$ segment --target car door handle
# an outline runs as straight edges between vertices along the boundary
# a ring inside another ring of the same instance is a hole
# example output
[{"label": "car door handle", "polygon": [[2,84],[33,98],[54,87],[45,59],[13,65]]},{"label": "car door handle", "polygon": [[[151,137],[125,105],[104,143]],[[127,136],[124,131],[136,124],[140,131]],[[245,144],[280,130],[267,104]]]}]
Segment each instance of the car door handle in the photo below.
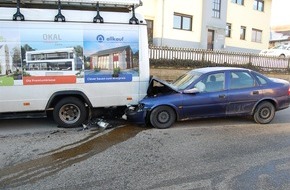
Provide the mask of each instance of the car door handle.
[{"label": "car door handle", "polygon": [[226,98],[226,95],[219,95],[219,98],[223,99]]},{"label": "car door handle", "polygon": [[252,94],[254,95],[258,95],[259,93],[259,91],[253,91]]}]

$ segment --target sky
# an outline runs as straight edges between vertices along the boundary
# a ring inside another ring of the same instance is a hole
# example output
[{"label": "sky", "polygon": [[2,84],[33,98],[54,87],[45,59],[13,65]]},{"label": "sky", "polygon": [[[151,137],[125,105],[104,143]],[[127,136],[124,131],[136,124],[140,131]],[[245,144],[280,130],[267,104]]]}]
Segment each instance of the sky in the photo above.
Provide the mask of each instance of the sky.
[{"label": "sky", "polygon": [[290,10],[289,12],[290,4],[290,0],[272,0],[272,9],[271,22],[271,26],[284,25],[290,25]]}]

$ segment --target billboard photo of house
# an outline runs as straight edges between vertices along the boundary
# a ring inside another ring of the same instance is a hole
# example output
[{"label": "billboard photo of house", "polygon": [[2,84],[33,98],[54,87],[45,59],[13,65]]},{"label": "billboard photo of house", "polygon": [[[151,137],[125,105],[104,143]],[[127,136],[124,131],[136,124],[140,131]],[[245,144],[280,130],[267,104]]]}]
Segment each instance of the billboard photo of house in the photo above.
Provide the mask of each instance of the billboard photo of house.
[{"label": "billboard photo of house", "polygon": [[22,79],[21,58],[21,54],[19,40],[19,36],[17,35],[17,31],[12,30],[14,31],[4,32],[2,31],[0,34],[0,86],[12,86],[20,82],[20,84]]},{"label": "billboard photo of house", "polygon": [[68,84],[72,83],[83,82],[83,75],[80,74],[84,67],[83,56],[83,30],[75,27],[74,25],[66,24],[66,31],[58,26],[47,28],[48,26],[39,22],[37,26],[30,24],[32,26],[23,28],[20,32],[21,40],[21,47],[24,61],[23,62],[23,69],[26,73],[23,77],[23,84],[26,85],[49,84]]},{"label": "billboard photo of house", "polygon": [[112,30],[108,31],[104,31],[103,34],[96,33],[93,31],[87,31],[84,35],[85,38],[84,43],[84,51],[86,64],[85,73],[85,83],[104,82],[127,82],[132,81],[133,77],[139,77],[139,48],[138,31],[126,30],[123,29],[122,31],[116,31]]}]

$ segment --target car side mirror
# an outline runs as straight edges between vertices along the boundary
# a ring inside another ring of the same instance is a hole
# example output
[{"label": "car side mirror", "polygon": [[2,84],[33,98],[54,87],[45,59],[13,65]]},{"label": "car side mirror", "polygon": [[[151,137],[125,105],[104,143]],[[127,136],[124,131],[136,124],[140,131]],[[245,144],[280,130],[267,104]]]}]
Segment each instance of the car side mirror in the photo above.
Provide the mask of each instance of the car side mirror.
[{"label": "car side mirror", "polygon": [[183,93],[188,94],[195,94],[201,92],[196,88],[191,88],[193,89],[188,89],[183,91]]}]

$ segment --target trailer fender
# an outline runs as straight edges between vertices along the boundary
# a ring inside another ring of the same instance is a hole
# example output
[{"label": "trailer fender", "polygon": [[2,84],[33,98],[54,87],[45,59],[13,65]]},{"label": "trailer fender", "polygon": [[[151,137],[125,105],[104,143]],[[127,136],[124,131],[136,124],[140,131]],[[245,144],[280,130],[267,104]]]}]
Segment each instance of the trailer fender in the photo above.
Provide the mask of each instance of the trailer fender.
[{"label": "trailer fender", "polygon": [[69,90],[71,91],[60,91],[56,92],[53,94],[52,95],[48,101],[46,106],[46,110],[48,110],[55,107],[56,103],[58,102],[62,99],[69,96],[78,98],[86,104],[87,104],[88,107],[92,107],[92,105],[89,99],[83,92],[79,91]]}]

